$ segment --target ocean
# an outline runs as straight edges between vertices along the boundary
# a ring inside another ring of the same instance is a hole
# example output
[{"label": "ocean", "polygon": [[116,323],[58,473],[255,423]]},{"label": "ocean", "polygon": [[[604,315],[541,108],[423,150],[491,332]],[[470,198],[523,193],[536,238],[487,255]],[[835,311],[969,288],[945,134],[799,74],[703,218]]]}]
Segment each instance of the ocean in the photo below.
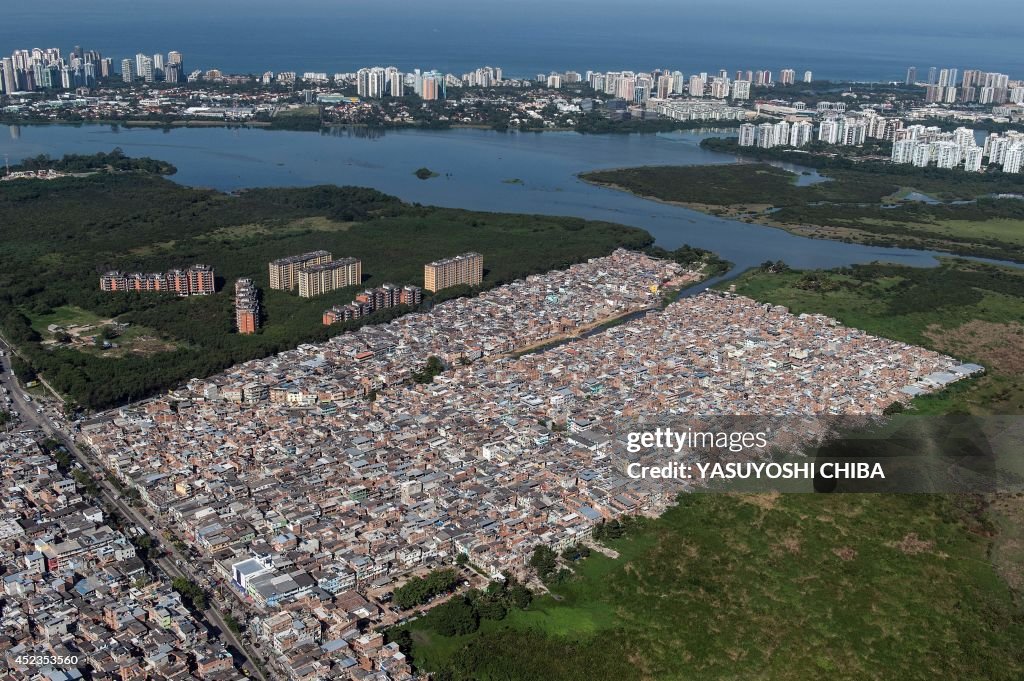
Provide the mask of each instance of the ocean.
[{"label": "ocean", "polygon": [[519,0],[514,3],[460,0],[421,1],[411,0],[178,0],[171,2],[49,0],[44,3],[6,3],[0,28],[0,54],[19,48],[48,47],[96,49],[118,61],[139,52],[182,51],[187,68],[218,68],[228,72],[296,71],[345,72],[369,65],[394,65],[404,70],[419,68],[461,73],[483,65],[501,66],[510,77],[529,77],[554,70],[678,69],[686,73],[757,68],[811,70],[819,80],[903,80],[908,66],[914,65],[923,79],[929,66],[993,70],[1024,78],[1024,51],[1019,49],[1020,6],[1010,0],[987,0],[984,9],[965,10],[959,3],[863,1],[855,4],[784,0],[760,4],[745,0],[636,0],[626,3],[603,0]]}]

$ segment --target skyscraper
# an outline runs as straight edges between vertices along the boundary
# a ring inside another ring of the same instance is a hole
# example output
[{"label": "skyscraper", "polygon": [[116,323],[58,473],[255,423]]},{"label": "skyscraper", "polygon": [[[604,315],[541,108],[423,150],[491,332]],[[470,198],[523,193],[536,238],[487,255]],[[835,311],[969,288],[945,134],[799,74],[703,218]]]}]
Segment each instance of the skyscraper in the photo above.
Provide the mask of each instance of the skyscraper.
[{"label": "skyscraper", "polygon": [[738,146],[745,147],[750,147],[755,145],[757,138],[757,126],[749,123],[740,124],[738,139]]},{"label": "skyscraper", "polygon": [[393,97],[400,97],[404,96],[404,75],[396,69],[389,69],[388,74],[388,93]]},{"label": "skyscraper", "polygon": [[732,98],[735,100],[744,100],[749,99],[751,85],[750,81],[741,80],[737,80],[732,83]]},{"label": "skyscraper", "polygon": [[672,90],[672,77],[666,74],[664,75],[660,75],[657,80],[657,97],[661,99],[666,99]]},{"label": "skyscraper", "polygon": [[126,58],[122,60],[121,65],[122,82],[130,83],[134,81],[135,77],[135,69],[134,60]]},{"label": "skyscraper", "polygon": [[8,95],[18,90],[17,81],[13,59],[10,57],[4,57],[2,61],[3,74],[2,78],[3,90]]},{"label": "skyscraper", "polygon": [[916,66],[912,66],[908,68],[905,83],[907,85],[912,85],[916,83],[917,79],[917,70]]},{"label": "skyscraper", "polygon": [[437,71],[424,73],[422,77],[422,87],[421,96],[424,100],[431,101],[444,98],[444,77],[439,73]]}]

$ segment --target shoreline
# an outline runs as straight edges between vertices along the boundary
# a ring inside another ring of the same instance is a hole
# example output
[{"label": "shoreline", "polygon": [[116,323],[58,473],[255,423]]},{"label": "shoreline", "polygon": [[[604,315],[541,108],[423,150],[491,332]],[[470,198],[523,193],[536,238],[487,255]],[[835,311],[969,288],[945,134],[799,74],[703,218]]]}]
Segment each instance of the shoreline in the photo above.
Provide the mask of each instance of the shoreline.
[{"label": "shoreline", "polygon": [[[1024,266],[1024,255],[1014,255],[1014,250],[1007,248],[1002,251],[995,249],[991,251],[984,248],[962,248],[952,247],[941,241],[932,242],[925,237],[919,238],[896,234],[886,237],[853,228],[824,225],[795,225],[762,218],[751,214],[765,204],[740,204],[719,207],[709,204],[674,201],[638,193],[621,185],[596,181],[584,177],[589,173],[598,171],[585,171],[575,175],[580,181],[590,185],[622,192],[638,198],[701,213],[713,217],[784,231],[797,237],[888,248],[899,248],[942,251],[952,257],[962,257],[998,261],[1017,267]],[[598,172],[607,172],[629,168],[608,168]]]},{"label": "shoreline", "polygon": [[77,121],[57,120],[20,120],[0,119],[0,125],[13,126],[52,126],[83,127],[92,125],[149,128],[249,128],[275,131],[320,133],[334,129],[360,129],[382,132],[411,130],[432,131],[465,130],[491,131],[497,133],[517,133],[526,134],[550,132],[565,133],[575,133],[582,136],[654,135],[669,132],[690,132],[699,134],[703,131],[712,132],[732,131],[732,128],[710,125],[706,127],[682,127],[669,130],[627,130],[581,131],[573,127],[548,127],[525,129],[510,127],[501,130],[485,124],[452,124],[441,127],[410,124],[377,126],[364,123],[326,123],[317,128],[310,129],[283,127],[275,127],[272,121],[242,121],[177,119],[170,121],[159,121],[144,119],[94,119]]}]

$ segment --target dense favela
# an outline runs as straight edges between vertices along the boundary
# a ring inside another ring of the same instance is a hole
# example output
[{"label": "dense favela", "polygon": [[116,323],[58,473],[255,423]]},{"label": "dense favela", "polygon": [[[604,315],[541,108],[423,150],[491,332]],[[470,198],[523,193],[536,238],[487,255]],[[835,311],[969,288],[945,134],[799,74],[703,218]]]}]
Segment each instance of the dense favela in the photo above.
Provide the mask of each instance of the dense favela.
[{"label": "dense favela", "polygon": [[985,6],[865,0],[858,6],[692,2],[470,3],[442,0],[416,10],[363,0],[223,3],[48,2],[5,6],[0,43],[0,681],[590,681],[1019,680],[1024,678],[1024,469],[1024,64],[1012,0],[988,0]]}]

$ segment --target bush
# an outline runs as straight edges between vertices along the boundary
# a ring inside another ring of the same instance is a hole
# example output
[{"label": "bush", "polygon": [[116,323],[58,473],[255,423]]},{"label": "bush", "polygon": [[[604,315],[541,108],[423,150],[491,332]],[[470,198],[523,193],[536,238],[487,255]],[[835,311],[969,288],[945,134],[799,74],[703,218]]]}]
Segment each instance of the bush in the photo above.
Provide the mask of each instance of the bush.
[{"label": "bush", "polygon": [[494,620],[499,621],[505,618],[507,614],[507,608],[501,601],[484,597],[486,598],[479,598],[474,604],[475,608],[481,619]]},{"label": "bush", "polygon": [[457,597],[435,608],[430,614],[431,621],[436,632],[444,636],[454,636],[467,634],[476,631],[479,626],[479,616],[475,608],[464,598]]}]

